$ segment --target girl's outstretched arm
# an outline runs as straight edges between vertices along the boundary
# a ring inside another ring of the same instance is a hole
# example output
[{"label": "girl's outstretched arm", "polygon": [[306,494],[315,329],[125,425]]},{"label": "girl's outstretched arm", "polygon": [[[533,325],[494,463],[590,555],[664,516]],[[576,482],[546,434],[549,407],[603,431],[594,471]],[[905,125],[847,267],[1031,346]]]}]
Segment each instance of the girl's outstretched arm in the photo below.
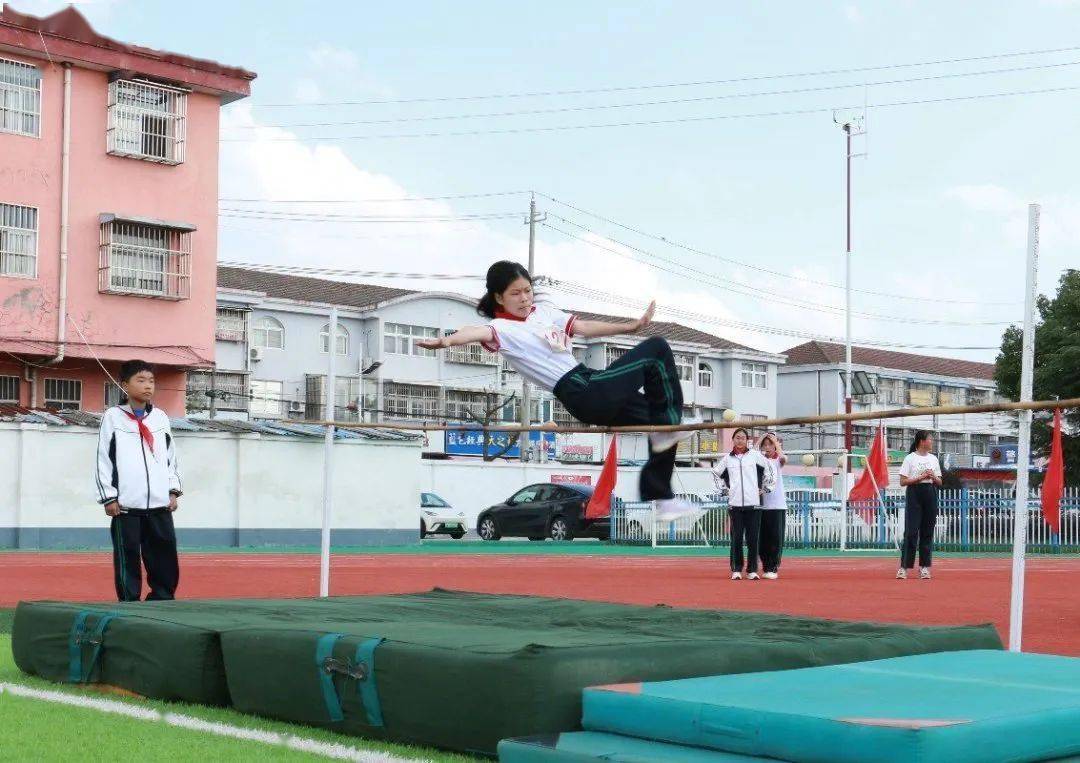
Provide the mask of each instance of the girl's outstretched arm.
[{"label": "girl's outstretched arm", "polygon": [[489,326],[471,326],[461,328],[452,334],[433,339],[418,340],[416,344],[422,348],[435,350],[474,343],[492,343],[494,338],[493,329]]},{"label": "girl's outstretched arm", "polygon": [[578,320],[574,322],[573,331],[574,336],[589,337],[596,337],[635,333],[651,323],[656,307],[654,300],[639,320],[616,323],[596,321]]}]

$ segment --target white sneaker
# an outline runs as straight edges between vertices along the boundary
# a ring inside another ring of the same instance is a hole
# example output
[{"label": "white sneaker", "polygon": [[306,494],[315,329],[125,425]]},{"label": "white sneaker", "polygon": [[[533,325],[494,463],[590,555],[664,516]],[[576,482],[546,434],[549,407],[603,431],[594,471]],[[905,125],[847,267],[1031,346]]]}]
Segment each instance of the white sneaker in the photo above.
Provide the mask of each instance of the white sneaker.
[{"label": "white sneaker", "polygon": [[922,567],[920,570],[920,579],[927,580],[931,580],[931,571],[929,567]]},{"label": "white sneaker", "polygon": [[[650,448],[653,453],[659,453],[664,452],[675,446],[679,443],[692,437],[696,432],[692,430],[675,431],[655,432],[649,435]],[[681,423],[687,425],[699,424],[703,421],[699,418],[685,419]]]},{"label": "white sneaker", "polygon": [[907,573],[905,568],[899,568],[896,574],[896,579],[902,580],[907,578]]},{"label": "white sneaker", "polygon": [[656,519],[662,521],[673,521],[683,517],[694,513],[697,509],[695,505],[684,499],[675,498],[656,500]]},{"label": "white sneaker", "polygon": [[750,572],[747,577],[748,580],[759,580],[760,578],[759,574],[756,572]]},{"label": "white sneaker", "polygon": [[741,580],[742,576],[741,572],[736,571],[731,573],[731,579],[732,581]]},{"label": "white sneaker", "polygon": [[766,572],[763,575],[763,579],[774,580],[778,579],[778,572]]}]

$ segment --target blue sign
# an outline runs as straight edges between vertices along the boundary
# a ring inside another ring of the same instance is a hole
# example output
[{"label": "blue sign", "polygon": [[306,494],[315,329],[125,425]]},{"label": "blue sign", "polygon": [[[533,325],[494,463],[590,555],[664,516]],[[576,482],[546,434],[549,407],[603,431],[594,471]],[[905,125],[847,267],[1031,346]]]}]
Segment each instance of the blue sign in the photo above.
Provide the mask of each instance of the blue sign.
[{"label": "blue sign", "polygon": [[[484,431],[480,430],[449,430],[445,432],[444,449],[445,453],[453,455],[483,456]],[[549,458],[554,459],[556,453],[554,432],[527,432],[528,442],[527,448],[531,445],[537,456],[542,435],[548,451]],[[505,432],[491,432],[488,448],[488,455],[499,453],[510,441],[513,433]],[[502,455],[509,458],[521,458],[521,437],[517,443]]]},{"label": "blue sign", "polygon": [[993,466],[999,466],[1016,467],[1018,459],[1018,445],[1014,443],[992,445],[990,452],[990,461]]}]

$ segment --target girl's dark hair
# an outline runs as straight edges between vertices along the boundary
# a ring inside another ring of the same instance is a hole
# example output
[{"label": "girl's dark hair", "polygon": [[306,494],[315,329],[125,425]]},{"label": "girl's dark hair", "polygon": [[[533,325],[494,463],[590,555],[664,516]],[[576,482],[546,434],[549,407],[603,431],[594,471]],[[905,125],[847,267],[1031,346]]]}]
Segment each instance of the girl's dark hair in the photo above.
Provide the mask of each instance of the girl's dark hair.
[{"label": "girl's dark hair", "polygon": [[749,442],[750,439],[750,435],[747,429],[743,428],[744,427],[740,427],[733,430],[732,435],[732,440],[739,432],[743,432]]},{"label": "girl's dark hair", "polygon": [[496,262],[489,267],[486,276],[486,291],[483,297],[479,300],[477,308],[478,313],[489,318],[494,318],[499,305],[494,296],[503,293],[517,278],[524,278],[532,284],[532,278],[526,268],[519,263],[504,260]]},{"label": "girl's dark hair", "polygon": [[908,453],[913,453],[917,451],[919,445],[925,440],[931,437],[932,433],[927,430],[920,430],[916,431]]}]

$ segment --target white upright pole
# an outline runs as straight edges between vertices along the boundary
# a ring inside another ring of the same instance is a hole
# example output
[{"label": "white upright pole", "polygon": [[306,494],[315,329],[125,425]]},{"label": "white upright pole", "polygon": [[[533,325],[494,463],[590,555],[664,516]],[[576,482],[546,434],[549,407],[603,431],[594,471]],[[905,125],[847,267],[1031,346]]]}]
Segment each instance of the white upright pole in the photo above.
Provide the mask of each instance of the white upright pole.
[{"label": "white upright pole", "polygon": [[[320,565],[320,597],[327,597],[329,593],[330,565],[330,541],[333,498],[333,445],[336,428],[331,424],[326,426],[324,450],[324,486]],[[332,422],[336,420],[336,380],[335,371],[338,312],[336,306],[331,308],[330,315],[328,345],[329,352],[328,369],[324,391],[325,395],[325,420]]]},{"label": "white upright pole", "polygon": [[[1029,489],[1030,440],[1032,411],[1019,411],[1018,457],[1016,486],[1010,612],[1009,649],[1015,652],[1021,651],[1022,635]],[[1034,318],[1037,284],[1040,208],[1039,204],[1029,204],[1029,212],[1025,293],[1025,308],[1023,334],[1020,397],[1021,402],[1032,401],[1034,339]]]}]

